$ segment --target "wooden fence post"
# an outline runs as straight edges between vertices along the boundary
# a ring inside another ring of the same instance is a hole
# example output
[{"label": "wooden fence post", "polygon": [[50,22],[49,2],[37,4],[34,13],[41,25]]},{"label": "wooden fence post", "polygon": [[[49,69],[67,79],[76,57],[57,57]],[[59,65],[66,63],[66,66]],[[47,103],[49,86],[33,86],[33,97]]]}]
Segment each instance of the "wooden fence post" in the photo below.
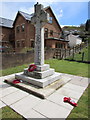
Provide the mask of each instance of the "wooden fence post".
[{"label": "wooden fence post", "polygon": [[60,60],[61,58],[61,47],[60,49]]},{"label": "wooden fence post", "polygon": [[81,52],[81,47],[82,47],[80,43],[80,50]]},{"label": "wooden fence post", "polygon": [[66,57],[66,49],[64,50],[65,52],[65,59]]},{"label": "wooden fence post", "polygon": [[73,60],[74,58],[74,46],[73,48]]},{"label": "wooden fence post", "polygon": [[75,46],[75,54],[76,52],[76,47],[78,46]]},{"label": "wooden fence post", "polygon": [[82,54],[82,63],[84,59],[84,51]]},{"label": "wooden fence post", "polygon": [[69,57],[71,54],[71,49],[69,49]]}]

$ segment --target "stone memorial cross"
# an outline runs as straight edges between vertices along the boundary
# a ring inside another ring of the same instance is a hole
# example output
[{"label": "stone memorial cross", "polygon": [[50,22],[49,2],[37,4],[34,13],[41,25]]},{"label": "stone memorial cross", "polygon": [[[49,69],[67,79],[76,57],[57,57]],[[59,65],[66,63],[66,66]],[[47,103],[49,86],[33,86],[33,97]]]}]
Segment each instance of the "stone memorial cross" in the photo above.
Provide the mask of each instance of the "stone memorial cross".
[{"label": "stone memorial cross", "polygon": [[40,66],[44,65],[44,26],[49,20],[49,14],[47,13],[46,12],[43,8],[43,5],[37,3],[37,4],[34,5],[34,14],[32,18],[31,16],[31,23],[34,24],[35,28],[35,50],[34,63],[37,65],[42,65]]}]

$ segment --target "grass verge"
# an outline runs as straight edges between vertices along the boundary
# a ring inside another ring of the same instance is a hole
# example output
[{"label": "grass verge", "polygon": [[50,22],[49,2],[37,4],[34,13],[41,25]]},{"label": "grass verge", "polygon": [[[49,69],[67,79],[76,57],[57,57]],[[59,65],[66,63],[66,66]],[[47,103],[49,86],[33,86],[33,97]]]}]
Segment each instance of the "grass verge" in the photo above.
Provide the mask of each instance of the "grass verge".
[{"label": "grass verge", "polygon": [[22,116],[12,110],[10,107],[6,106],[7,107],[3,107],[2,110],[2,120],[25,120]]},{"label": "grass verge", "polygon": [[89,114],[89,106],[88,108],[89,104],[90,96],[88,96],[90,93],[90,89],[89,91],[90,87],[90,84],[87,89],[86,89],[84,93],[78,102],[78,107],[76,107],[72,110],[70,115],[69,115],[67,119],[68,120],[68,118],[73,118],[71,119],[76,118],[80,119],[78,118],[83,119],[85,119],[83,118],[88,119],[90,117]]}]

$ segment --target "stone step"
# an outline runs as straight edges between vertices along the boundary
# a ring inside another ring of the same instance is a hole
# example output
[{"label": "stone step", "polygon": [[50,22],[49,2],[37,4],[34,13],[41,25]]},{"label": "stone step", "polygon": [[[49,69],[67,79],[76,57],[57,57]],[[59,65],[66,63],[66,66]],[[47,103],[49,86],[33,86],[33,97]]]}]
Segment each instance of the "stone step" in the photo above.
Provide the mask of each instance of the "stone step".
[{"label": "stone step", "polygon": [[[24,81],[20,83],[14,84],[13,85],[13,80],[15,80],[15,76],[14,78],[7,79],[7,83],[8,83],[15,86],[16,87],[21,89],[27,92],[32,94],[41,98],[46,98],[53,93],[58,89],[64,85],[65,84],[69,82],[70,80],[71,82],[71,78],[66,76],[67,77],[63,77],[61,72],[60,74],[61,78],[58,80],[57,80],[51,84],[43,88],[41,88],[35,85],[33,85],[29,83]],[[18,73],[16,74],[20,75],[20,73]]]},{"label": "stone step", "polygon": [[55,71],[53,70],[55,69],[51,69],[44,71],[40,71],[42,72],[38,71],[28,72],[28,69],[24,69],[24,74],[30,77],[32,77],[38,79],[42,79],[47,77],[53,75]]},{"label": "stone step", "polygon": [[49,64],[45,64],[43,65],[35,65],[37,66],[36,71],[45,71],[49,69],[50,69],[50,65]]},{"label": "stone step", "polygon": [[40,87],[43,88],[44,88],[44,87],[49,85],[55,81],[60,79],[61,78],[61,74],[56,72],[54,74],[48,77],[42,79],[38,79],[27,76],[23,74],[16,74],[15,77],[16,79],[20,79],[27,82]]}]

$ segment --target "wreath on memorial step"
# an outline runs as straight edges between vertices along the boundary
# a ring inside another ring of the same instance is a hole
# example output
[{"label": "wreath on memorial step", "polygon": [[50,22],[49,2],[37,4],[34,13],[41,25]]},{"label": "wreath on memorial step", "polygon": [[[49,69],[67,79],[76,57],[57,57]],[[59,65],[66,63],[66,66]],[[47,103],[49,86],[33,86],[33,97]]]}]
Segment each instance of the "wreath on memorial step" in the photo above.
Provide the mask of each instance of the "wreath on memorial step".
[{"label": "wreath on memorial step", "polygon": [[36,69],[36,65],[35,64],[31,64],[30,66],[29,64],[28,72],[32,72]]}]

